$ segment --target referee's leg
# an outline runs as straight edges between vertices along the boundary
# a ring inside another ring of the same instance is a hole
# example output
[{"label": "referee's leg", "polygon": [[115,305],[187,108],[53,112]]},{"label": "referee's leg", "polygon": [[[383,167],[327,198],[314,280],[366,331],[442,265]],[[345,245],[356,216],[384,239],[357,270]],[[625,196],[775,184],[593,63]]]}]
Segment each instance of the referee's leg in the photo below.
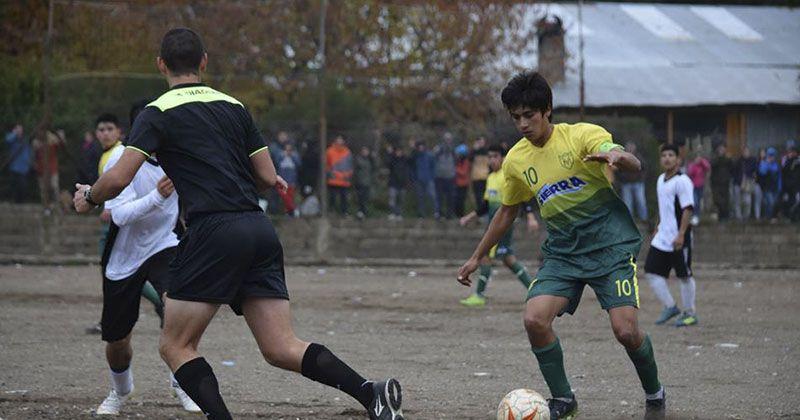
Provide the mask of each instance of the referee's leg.
[{"label": "referee's leg", "polygon": [[375,397],[373,383],[365,379],[321,344],[305,342],[297,338],[292,327],[289,300],[263,297],[251,297],[245,299],[242,306],[244,316],[266,361],[276,367],[297,372],[308,378],[343,391],[361,403],[365,408],[369,409]]},{"label": "referee's leg", "polygon": [[197,351],[198,344],[204,332],[218,310],[219,305],[201,302],[175,300],[167,297],[165,301],[165,323],[161,335],[159,350],[162,358],[168,364],[180,386],[203,411],[209,419],[215,420],[232,418],[219,393],[218,383],[211,367]]}]

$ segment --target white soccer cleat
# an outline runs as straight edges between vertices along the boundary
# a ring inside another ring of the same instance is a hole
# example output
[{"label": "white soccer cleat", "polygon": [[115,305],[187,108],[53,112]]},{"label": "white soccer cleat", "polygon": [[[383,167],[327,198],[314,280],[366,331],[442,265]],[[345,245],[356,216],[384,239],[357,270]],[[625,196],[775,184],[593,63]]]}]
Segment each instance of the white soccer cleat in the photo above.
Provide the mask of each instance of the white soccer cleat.
[{"label": "white soccer cleat", "polygon": [[172,385],[172,392],[174,396],[178,399],[182,406],[185,411],[194,413],[198,413],[202,412],[201,408],[197,404],[178,386]]},{"label": "white soccer cleat", "polygon": [[109,394],[96,410],[96,415],[119,415],[121,409],[124,404],[128,399],[134,390],[132,388],[131,392],[125,395],[121,395],[117,394],[116,390],[112,389]]}]

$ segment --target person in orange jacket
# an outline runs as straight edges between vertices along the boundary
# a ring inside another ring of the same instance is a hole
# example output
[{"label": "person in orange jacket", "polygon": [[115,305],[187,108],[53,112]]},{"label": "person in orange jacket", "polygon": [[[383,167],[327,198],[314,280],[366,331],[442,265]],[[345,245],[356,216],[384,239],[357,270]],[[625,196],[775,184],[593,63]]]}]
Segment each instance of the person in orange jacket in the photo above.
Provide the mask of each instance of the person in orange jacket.
[{"label": "person in orange jacket", "polygon": [[350,149],[346,146],[344,136],[338,135],[334,140],[333,144],[329,146],[326,152],[326,180],[329,192],[329,206],[332,210],[336,208],[336,202],[338,198],[338,212],[342,215],[346,215],[348,211],[348,191],[351,186],[351,179],[353,175],[353,158]]}]

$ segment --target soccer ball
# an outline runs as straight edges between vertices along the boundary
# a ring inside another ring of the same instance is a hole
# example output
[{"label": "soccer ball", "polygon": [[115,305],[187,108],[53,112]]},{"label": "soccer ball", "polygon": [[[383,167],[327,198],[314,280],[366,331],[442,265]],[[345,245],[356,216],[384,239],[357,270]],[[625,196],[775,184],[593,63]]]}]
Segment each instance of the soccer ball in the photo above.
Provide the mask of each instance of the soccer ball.
[{"label": "soccer ball", "polygon": [[550,415],[548,405],[546,401],[540,394],[533,390],[527,389],[517,389],[510,392],[503,398],[498,407],[497,414],[497,420],[550,420]]}]

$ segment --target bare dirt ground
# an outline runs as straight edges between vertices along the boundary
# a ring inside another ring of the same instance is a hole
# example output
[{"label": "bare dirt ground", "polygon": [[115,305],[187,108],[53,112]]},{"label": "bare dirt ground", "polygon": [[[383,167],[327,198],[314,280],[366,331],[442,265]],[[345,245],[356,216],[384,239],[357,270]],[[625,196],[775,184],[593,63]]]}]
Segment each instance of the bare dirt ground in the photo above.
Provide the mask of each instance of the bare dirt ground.
[{"label": "bare dirt ground", "polygon": [[[478,310],[459,307],[458,300],[468,292],[454,281],[453,269],[401,268],[290,267],[287,271],[298,335],[323,343],[369,378],[399,377],[404,387],[404,405],[407,419],[491,419],[501,396],[514,388],[528,387],[547,393],[522,328],[523,288],[503,269],[490,286],[490,305]],[[700,326],[686,329],[652,325],[660,309],[646,283],[641,283],[641,325],[652,335],[662,379],[669,394],[668,418],[800,418],[800,275],[799,271],[758,270],[719,270],[698,268],[697,273]],[[108,392],[109,383],[100,336],[86,336],[83,329],[99,319],[101,308],[100,287],[96,267],[0,266],[0,419],[87,418]],[[243,320],[224,307],[208,330],[200,348],[217,373],[224,396],[235,418],[302,419],[360,419],[366,416],[348,396],[299,376],[265,364]],[[565,350],[566,367],[580,403],[580,418],[641,418],[644,398],[630,361],[614,338],[593,293],[587,289],[577,314],[555,322]],[[139,323],[134,331],[134,373],[137,393],[123,410],[124,418],[199,418],[184,414],[168,391],[168,371],[157,355],[158,323],[150,305],[143,300]]]}]

